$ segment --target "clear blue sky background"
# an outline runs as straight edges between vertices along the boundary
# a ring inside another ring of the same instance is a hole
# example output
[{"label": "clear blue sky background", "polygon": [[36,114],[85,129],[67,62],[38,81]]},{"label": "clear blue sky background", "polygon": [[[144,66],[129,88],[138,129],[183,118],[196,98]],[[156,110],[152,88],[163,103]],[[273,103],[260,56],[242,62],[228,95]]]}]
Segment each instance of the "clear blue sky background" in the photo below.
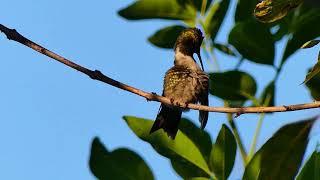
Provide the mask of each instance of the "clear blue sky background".
[{"label": "clear blue sky background", "polygon": [[[88,161],[91,141],[97,135],[109,150],[124,147],[130,148],[142,156],[151,167],[157,179],[180,179],[171,168],[168,160],[160,156],[147,144],[138,139],[130,130],[122,119],[122,115],[133,115],[153,119],[158,111],[159,102],[146,102],[145,99],[90,79],[83,75],[21,45],[7,40],[3,34],[0,34],[0,80],[1,84],[0,95],[0,179],[39,179],[56,180],[75,179],[80,180],[94,179],[88,168]],[[163,75],[173,64],[173,51],[157,49],[147,42],[146,38],[159,28],[172,24],[172,21],[153,20],[149,21],[128,22],[117,15],[116,11],[129,4],[133,0],[111,1],[69,1],[59,0],[51,1],[35,0],[31,1],[11,0],[2,0],[0,8],[0,23],[17,30],[27,37],[64,56],[92,69],[98,69],[111,77],[150,92],[161,92]],[[286,64],[277,85],[277,105],[301,103],[312,101],[304,85],[298,85],[303,81],[307,69],[314,64],[317,56],[317,48],[297,52]],[[259,141],[259,147],[283,124],[305,118],[317,114],[318,110],[303,111],[268,115],[265,120]],[[241,70],[248,70],[258,81],[258,94],[262,89],[275,75],[272,68],[247,62],[241,66]],[[258,117],[257,115],[243,115],[236,120],[246,146],[249,147]],[[224,114],[211,113],[207,128],[214,140],[225,118]],[[228,33],[233,24],[232,11],[219,34],[218,42],[226,42]],[[238,61],[218,53],[217,57],[224,70],[233,68]],[[319,138],[319,128],[315,128],[311,135],[311,142],[308,148],[307,154],[313,151]],[[230,179],[239,179],[242,171],[239,155]],[[192,111],[184,115],[197,120],[197,112]],[[211,98],[210,105],[222,105],[218,99]],[[277,51],[277,63],[281,53]],[[283,48],[283,42],[277,46]]]}]

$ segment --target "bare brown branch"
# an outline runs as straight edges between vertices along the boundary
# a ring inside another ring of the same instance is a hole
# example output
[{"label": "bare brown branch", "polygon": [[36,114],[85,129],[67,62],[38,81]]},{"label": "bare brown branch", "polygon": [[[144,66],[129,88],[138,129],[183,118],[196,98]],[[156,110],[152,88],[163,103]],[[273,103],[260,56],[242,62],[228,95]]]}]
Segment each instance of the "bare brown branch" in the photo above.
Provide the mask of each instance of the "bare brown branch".
[{"label": "bare brown branch", "polygon": [[[154,93],[149,93],[136,88],[125,84],[111,78],[103,74],[98,70],[91,70],[81,66],[53,52],[37,44],[26,38],[20,34],[14,29],[10,29],[0,23],[0,31],[6,35],[8,39],[18,42],[38,52],[58,61],[59,62],[64,64],[87,75],[91,78],[121,89],[135,94],[145,98],[149,101],[157,101],[169,105],[173,105],[169,99],[165,97],[158,95]],[[311,103],[291,105],[276,106],[270,107],[241,107],[237,108],[221,107],[214,107],[206,106],[195,104],[187,104],[189,105],[180,104],[179,106],[183,108],[187,108],[196,110],[200,110],[212,112],[227,113],[235,113],[239,115],[247,113],[264,113],[279,112],[294,111],[315,108],[320,108],[320,102],[313,102]]]}]

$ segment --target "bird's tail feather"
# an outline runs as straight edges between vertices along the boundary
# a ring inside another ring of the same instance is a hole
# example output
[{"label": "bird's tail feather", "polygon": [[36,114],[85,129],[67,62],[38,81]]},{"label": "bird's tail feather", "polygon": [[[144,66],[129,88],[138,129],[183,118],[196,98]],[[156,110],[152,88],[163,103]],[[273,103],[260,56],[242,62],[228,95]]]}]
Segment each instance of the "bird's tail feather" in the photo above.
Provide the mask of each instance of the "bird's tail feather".
[{"label": "bird's tail feather", "polygon": [[178,130],[178,126],[181,118],[182,112],[180,109],[171,108],[164,105],[161,105],[160,110],[152,127],[150,131],[150,134],[162,128],[168,135],[170,137],[173,139],[174,139],[176,135]]}]

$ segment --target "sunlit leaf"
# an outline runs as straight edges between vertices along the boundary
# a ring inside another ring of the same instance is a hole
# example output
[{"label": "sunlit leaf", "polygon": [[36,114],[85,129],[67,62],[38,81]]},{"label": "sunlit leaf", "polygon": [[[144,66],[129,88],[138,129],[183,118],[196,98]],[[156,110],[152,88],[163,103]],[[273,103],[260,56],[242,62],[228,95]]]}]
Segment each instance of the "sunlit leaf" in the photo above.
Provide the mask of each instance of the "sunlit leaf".
[{"label": "sunlit leaf", "polygon": [[163,48],[168,48],[172,49],[174,46],[176,40],[179,35],[185,28],[184,26],[176,25],[167,27],[164,28],[159,30],[154,34],[152,36],[148,38],[149,42],[158,47]]},{"label": "sunlit leaf", "polygon": [[236,22],[245,21],[249,20],[254,19],[254,14],[253,16],[254,9],[257,3],[257,0],[238,0],[235,14],[235,20]]},{"label": "sunlit leaf", "polygon": [[222,44],[216,43],[215,42],[213,46],[220,51],[228,55],[232,56],[236,56],[235,52],[230,48],[230,46]]},{"label": "sunlit leaf", "polygon": [[201,177],[196,177],[192,178],[188,178],[185,180],[211,180],[209,178]]},{"label": "sunlit leaf", "polygon": [[319,74],[320,70],[320,51],[318,55],[318,60],[317,62],[311,70],[307,75],[303,83],[306,83],[307,82],[312,78],[318,74]]},{"label": "sunlit leaf", "polygon": [[320,40],[312,40],[310,41],[309,41],[303,44],[300,48],[304,49],[313,47],[319,43],[320,43]]},{"label": "sunlit leaf", "polygon": [[210,164],[209,164],[215,175],[219,180],[226,180],[230,174],[234,164],[236,153],[237,146],[236,143],[235,139],[230,129],[225,125],[223,125],[218,135],[216,142],[213,146],[210,157]]},{"label": "sunlit leaf", "polygon": [[290,29],[294,32],[293,33],[290,39],[287,44],[281,63],[281,66],[285,63],[288,58],[295,52],[306,42],[313,39],[317,38],[320,34],[320,10],[312,9],[300,15],[295,22],[293,27]]},{"label": "sunlit leaf", "polygon": [[95,138],[92,143],[91,153],[89,162],[91,171],[95,176],[96,178],[101,179],[106,179],[129,180],[127,179],[136,180],[144,179],[148,180],[153,180],[154,178],[152,173],[149,167],[140,156],[136,153],[128,149],[122,148],[117,149],[111,152],[108,151],[100,141],[98,138]]},{"label": "sunlit leaf", "polygon": [[298,171],[303,158],[304,153],[308,142],[308,136],[312,126],[316,119],[317,118],[312,118],[307,120],[289,124],[284,126],[277,131],[261,148],[253,157],[249,163],[246,167],[243,178],[245,180],[270,179],[294,179]]},{"label": "sunlit leaf", "polygon": [[[318,74],[316,75],[304,84],[308,87],[308,88],[310,92],[310,94],[314,100],[320,100],[320,74]],[[310,68],[308,72],[312,71],[311,70]]]},{"label": "sunlit leaf", "polygon": [[[198,148],[206,161],[207,162],[209,162],[210,152],[212,147],[212,143],[210,135],[205,131],[196,126],[193,122],[187,119],[183,118],[182,118],[180,123],[179,126],[179,130],[192,140],[193,142]],[[199,176],[199,177],[203,176],[207,176],[203,171],[199,171],[199,169],[190,163],[184,162],[180,163],[178,158],[177,160],[171,160],[171,162],[172,166],[177,173],[182,177],[192,177]]]},{"label": "sunlit leaf", "polygon": [[[204,0],[177,0],[178,2],[184,5],[186,4],[190,4],[194,6],[198,11],[201,11],[202,5],[202,4]],[[209,7],[212,1],[213,0],[206,0],[206,9]]]},{"label": "sunlit leaf", "polygon": [[237,50],[244,58],[254,62],[262,64],[273,65],[274,61],[275,52],[275,48],[274,44],[273,37],[268,28],[263,24],[252,21],[245,22],[241,22],[236,24],[231,31],[229,35],[229,43],[234,46]]},{"label": "sunlit leaf", "polygon": [[244,72],[238,71],[226,71],[228,72],[218,73],[211,73],[209,74],[210,78],[210,85],[209,90],[211,94],[225,100],[236,101],[240,101],[247,100],[250,96],[254,97],[257,87],[256,88],[256,83],[253,77],[248,74]]},{"label": "sunlit leaf", "polygon": [[179,130],[184,133],[187,137],[191,139],[199,149],[203,156],[204,156],[207,162],[209,159],[212,146],[212,141],[210,135],[207,131],[201,129],[197,126],[190,120],[185,118],[182,118],[180,123],[179,126]]},{"label": "sunlit leaf", "polygon": [[162,19],[185,20],[194,20],[196,17],[196,9],[192,6],[187,4],[186,3],[184,7],[175,0],[139,0],[125,8],[120,10],[118,13],[121,16],[129,20],[150,19],[158,18]]},{"label": "sunlit leaf", "polygon": [[308,159],[306,163],[303,167],[301,171],[297,177],[296,180],[316,180],[320,179],[320,152],[314,151],[310,158]]},{"label": "sunlit leaf", "polygon": [[[181,171],[181,167],[192,167],[188,175],[192,174],[192,177],[199,177],[200,173],[201,177],[208,177],[212,176],[206,161],[199,148],[195,142],[191,139],[186,134],[179,130],[174,140],[170,139],[167,135],[163,130],[159,130],[151,134],[149,134],[153,121],[145,119],[129,116],[123,116],[124,119],[130,128],[138,137],[144,141],[148,142],[159,154],[170,159],[173,163],[171,164],[178,166],[180,175],[184,176],[185,175],[183,171]],[[189,177],[182,177],[185,178],[191,178]]]},{"label": "sunlit leaf", "polygon": [[204,28],[207,33],[211,38],[214,41],[217,34],[224,19],[230,3],[230,0],[221,0],[218,2],[214,2],[214,3],[210,8],[207,13],[205,17],[204,26]]},{"label": "sunlit leaf", "polygon": [[284,17],[293,9],[297,7],[304,2],[302,1],[304,0],[265,0],[256,5],[254,12],[256,18],[260,21],[266,23],[270,23],[278,20]]}]

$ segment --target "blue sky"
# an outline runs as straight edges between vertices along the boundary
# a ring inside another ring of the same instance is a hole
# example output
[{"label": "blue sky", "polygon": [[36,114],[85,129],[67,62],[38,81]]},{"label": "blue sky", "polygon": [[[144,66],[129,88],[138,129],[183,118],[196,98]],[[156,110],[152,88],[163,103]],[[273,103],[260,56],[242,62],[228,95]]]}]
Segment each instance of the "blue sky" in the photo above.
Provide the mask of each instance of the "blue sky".
[{"label": "blue sky", "polygon": [[[109,150],[124,147],[130,148],[142,156],[152,169],[157,179],[180,179],[171,168],[168,160],[160,156],[147,144],[138,139],[130,130],[122,119],[122,115],[132,115],[152,119],[157,115],[159,102],[148,102],[143,98],[93,80],[28,48],[7,39],[1,33],[0,38],[0,81],[2,85],[0,92],[0,143],[0,179],[79,179],[94,179],[88,168],[88,161],[91,141],[97,135]],[[98,69],[110,77],[150,92],[161,92],[164,72],[173,65],[173,51],[155,48],[146,41],[147,37],[160,28],[174,22],[158,20],[129,22],[119,17],[116,12],[132,2],[131,0],[115,1],[66,1],[60,0],[50,1],[32,0],[34,1],[2,0],[0,8],[1,23],[9,27],[17,29],[20,33],[53,51],[91,69]],[[317,47],[309,50],[298,51],[286,64],[277,85],[276,101],[277,105],[311,102],[309,94],[303,85],[298,85],[303,81],[307,69],[314,64],[317,56]],[[283,124],[315,115],[318,110],[307,110],[298,112],[278,113],[266,116],[259,141],[259,147]],[[240,68],[245,71],[249,71],[256,79],[258,83],[258,94],[262,89],[274,76],[274,70],[269,67],[246,62]],[[258,117],[257,115],[241,115],[236,121],[246,146],[249,147]],[[225,114],[211,113],[206,130],[215,138],[222,124],[226,122]],[[216,53],[223,70],[233,68],[238,60]],[[225,23],[217,39],[220,43],[226,42],[228,33],[234,22],[230,17]],[[313,151],[319,138],[319,128],[315,128],[311,135],[311,142],[308,148],[308,154]],[[230,179],[238,179],[242,170],[238,155],[237,164]],[[223,105],[218,99],[210,97],[210,105]],[[183,115],[197,120],[197,112],[192,111]],[[277,52],[278,63],[281,52]],[[283,42],[277,45],[283,49]]]}]

